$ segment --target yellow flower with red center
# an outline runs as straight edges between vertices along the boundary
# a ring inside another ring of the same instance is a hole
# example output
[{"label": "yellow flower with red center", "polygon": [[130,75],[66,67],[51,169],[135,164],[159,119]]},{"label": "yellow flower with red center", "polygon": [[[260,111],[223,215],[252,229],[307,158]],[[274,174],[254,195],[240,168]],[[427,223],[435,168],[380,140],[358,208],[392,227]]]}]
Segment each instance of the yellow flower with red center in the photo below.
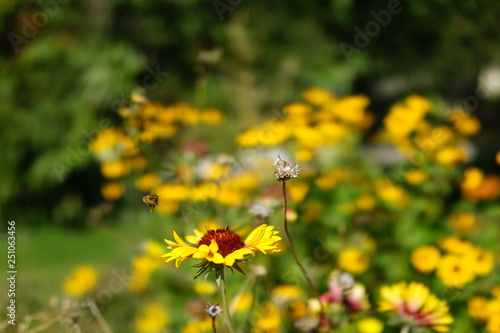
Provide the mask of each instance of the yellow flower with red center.
[{"label": "yellow flower with red center", "polygon": [[441,256],[439,251],[436,247],[432,246],[423,246],[418,248],[412,252],[411,261],[412,265],[419,271],[423,273],[430,273],[438,266]]},{"label": "yellow flower with red center", "polygon": [[228,228],[224,229],[208,230],[202,235],[198,231],[196,236],[185,237],[191,244],[187,244],[174,230],[173,235],[176,242],[164,239],[171,251],[163,256],[167,258],[167,262],[174,260],[177,269],[183,261],[189,258],[203,259],[209,263],[231,267],[238,261],[243,259],[248,255],[253,255],[257,251],[267,254],[279,252],[277,244],[282,238],[277,236],[278,232],[273,230],[275,226],[270,226],[262,224],[251,232],[244,241],[239,235]]},{"label": "yellow flower with red center", "polygon": [[423,284],[412,282],[408,284],[404,281],[391,286],[385,286],[381,288],[380,293],[382,299],[379,304],[379,311],[382,312],[388,311],[396,315],[401,325],[408,325],[414,328],[429,328],[438,332],[450,332],[449,325],[453,322],[453,318],[449,313],[449,308],[446,302],[439,299],[434,295],[430,293],[429,289]]}]

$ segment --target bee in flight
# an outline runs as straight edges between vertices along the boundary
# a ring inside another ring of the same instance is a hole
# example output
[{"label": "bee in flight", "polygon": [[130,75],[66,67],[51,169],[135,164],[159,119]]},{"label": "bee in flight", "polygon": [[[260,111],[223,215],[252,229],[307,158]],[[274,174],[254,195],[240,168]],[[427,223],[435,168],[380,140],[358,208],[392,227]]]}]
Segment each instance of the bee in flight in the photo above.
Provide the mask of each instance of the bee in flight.
[{"label": "bee in flight", "polygon": [[153,212],[153,209],[158,206],[158,204],[159,196],[155,194],[150,194],[148,195],[143,197],[143,202],[150,208],[150,212]]}]

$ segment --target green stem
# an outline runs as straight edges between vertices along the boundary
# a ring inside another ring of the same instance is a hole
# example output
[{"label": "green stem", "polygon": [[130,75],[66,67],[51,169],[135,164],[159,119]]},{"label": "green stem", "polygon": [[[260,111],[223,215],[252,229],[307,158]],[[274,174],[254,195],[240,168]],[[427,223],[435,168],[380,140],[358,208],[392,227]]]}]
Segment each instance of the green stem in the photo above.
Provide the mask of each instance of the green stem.
[{"label": "green stem", "polygon": [[221,294],[223,306],[224,311],[228,329],[230,333],[234,333],[235,331],[232,322],[230,311],[228,304],[226,289],[225,270],[224,266],[221,270],[220,282]]},{"label": "green stem", "polygon": [[400,332],[401,333],[410,333],[410,326],[408,325],[404,325],[406,326],[403,326]]},{"label": "green stem", "polygon": [[294,259],[296,263],[299,267],[312,292],[314,296],[318,301],[320,305],[320,314],[321,318],[325,318],[325,316],[318,293],[312,281],[303,266],[299,260],[295,251],[293,240],[288,228],[288,223],[286,215],[287,213],[287,204],[286,185],[286,181],[282,181],[283,203],[283,220],[285,233],[289,243],[291,252]]}]

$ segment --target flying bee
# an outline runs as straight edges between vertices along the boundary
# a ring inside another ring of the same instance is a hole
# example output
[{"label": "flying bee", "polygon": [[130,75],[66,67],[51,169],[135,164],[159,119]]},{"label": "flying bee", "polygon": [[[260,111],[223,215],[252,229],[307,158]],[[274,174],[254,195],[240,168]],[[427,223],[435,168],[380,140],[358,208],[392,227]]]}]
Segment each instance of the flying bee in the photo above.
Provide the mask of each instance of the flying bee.
[{"label": "flying bee", "polygon": [[153,209],[158,206],[159,196],[155,194],[150,194],[148,195],[143,197],[143,202],[150,208],[150,212],[153,212]]}]

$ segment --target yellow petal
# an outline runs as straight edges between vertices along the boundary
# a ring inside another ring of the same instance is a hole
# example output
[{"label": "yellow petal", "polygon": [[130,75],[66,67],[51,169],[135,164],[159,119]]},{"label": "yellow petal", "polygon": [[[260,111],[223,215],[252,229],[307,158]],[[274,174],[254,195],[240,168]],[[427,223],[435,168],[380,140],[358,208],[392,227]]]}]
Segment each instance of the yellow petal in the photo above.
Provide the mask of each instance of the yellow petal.
[{"label": "yellow petal", "polygon": [[216,264],[221,264],[225,262],[223,261],[225,261],[223,256],[219,253],[215,253],[211,261],[215,263]]},{"label": "yellow petal", "polygon": [[217,243],[213,238],[211,241],[210,247],[209,245],[210,251],[210,252],[216,254],[219,249],[219,247]]}]

